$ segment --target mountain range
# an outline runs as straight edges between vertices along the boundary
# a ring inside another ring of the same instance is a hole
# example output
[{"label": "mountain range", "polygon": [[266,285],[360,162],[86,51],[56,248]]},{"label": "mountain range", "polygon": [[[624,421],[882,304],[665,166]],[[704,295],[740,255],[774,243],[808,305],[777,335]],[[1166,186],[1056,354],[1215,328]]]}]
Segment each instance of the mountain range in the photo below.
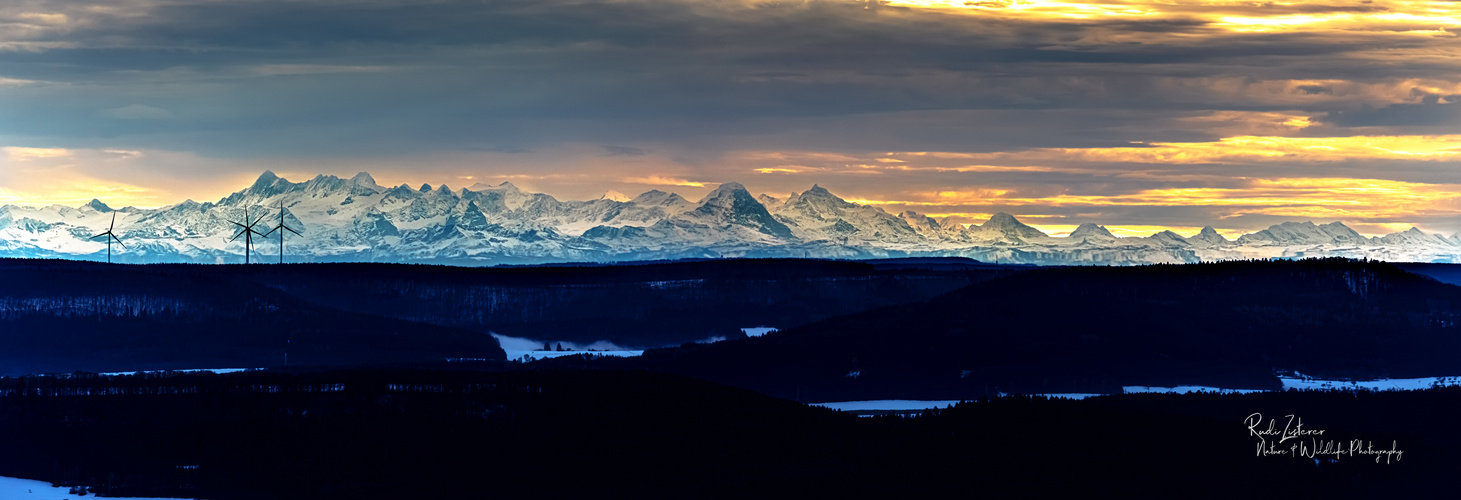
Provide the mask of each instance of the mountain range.
[{"label": "mountain range", "polygon": [[[907,211],[893,215],[877,207],[848,202],[819,186],[782,198],[751,194],[741,183],[726,182],[698,202],[655,189],[631,198],[615,191],[589,201],[561,201],[547,194],[526,192],[509,183],[473,185],[455,190],[447,186],[381,186],[366,172],[347,179],[325,175],[294,183],[266,171],[250,186],[216,202],[200,203],[190,200],[157,209],[112,208],[97,199],[81,206],[0,206],[0,257],[106,260],[106,241],[92,238],[112,226],[126,247],[112,247],[115,262],[242,263],[244,238],[230,240],[248,213],[266,232],[281,222],[302,234],[285,236],[283,258],[290,262],[336,262],[353,261],[483,265],[743,257],[868,258],[954,256],[991,262],[1054,265],[1127,265],[1260,258],[1343,257],[1406,262],[1455,262],[1461,255],[1461,235],[1430,234],[1416,229],[1368,238],[1341,223],[1285,222],[1229,241],[1209,226],[1188,238],[1167,230],[1145,237],[1117,237],[1102,226],[1087,222],[1066,236],[1052,236],[1000,212],[982,224],[963,224]],[[254,252],[263,262],[278,259],[278,231],[266,241],[256,241]]]}]

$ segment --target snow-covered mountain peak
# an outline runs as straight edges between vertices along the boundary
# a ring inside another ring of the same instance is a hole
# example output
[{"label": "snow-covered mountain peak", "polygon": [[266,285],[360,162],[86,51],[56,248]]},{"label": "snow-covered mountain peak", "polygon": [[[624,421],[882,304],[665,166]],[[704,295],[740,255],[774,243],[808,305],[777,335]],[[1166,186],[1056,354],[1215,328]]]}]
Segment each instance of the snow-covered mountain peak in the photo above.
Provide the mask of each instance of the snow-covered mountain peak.
[{"label": "snow-covered mountain peak", "polygon": [[1032,227],[1021,222],[1011,215],[1004,212],[998,212],[982,225],[980,228],[1004,231],[1012,231],[1023,234],[1031,232],[1036,233],[1040,236],[1045,236],[1045,234]]},{"label": "snow-covered mountain peak", "polygon": [[1337,221],[1321,225],[1317,225],[1310,221],[1303,222],[1285,222],[1271,226],[1267,229],[1241,236],[1236,242],[1243,245],[1278,245],[1282,246],[1301,245],[1361,245],[1370,244],[1369,240],[1352,229]]},{"label": "snow-covered mountain peak", "polygon": [[79,207],[0,207],[0,257],[25,257],[105,259],[106,247],[88,238],[106,229],[111,213],[118,213],[116,229],[129,246],[112,251],[117,262],[243,262],[241,241],[225,242],[238,230],[233,221],[263,218],[264,231],[276,225],[282,203],[287,224],[304,235],[286,235],[289,261],[372,261],[477,264],[733,257],[877,258],[903,256],[960,256],[989,261],[1052,264],[1129,264],[1251,258],[1339,256],[1397,261],[1461,261],[1461,235],[1444,236],[1413,229],[1367,239],[1341,223],[1284,222],[1230,242],[1209,226],[1188,239],[1167,231],[1143,238],[1117,238],[1097,223],[1082,224],[1067,238],[1053,238],[1003,212],[982,223],[955,216],[937,220],[910,210],[892,216],[876,206],[847,202],[819,185],[783,199],[767,196],[752,197],[739,182],[722,184],[699,205],[673,193],[651,190],[625,202],[610,194],[589,201],[559,201],[546,194],[524,192],[507,182],[454,191],[448,185],[381,188],[366,172],[349,179],[322,175],[296,184],[265,171],[254,183],[212,204],[187,201],[159,209],[109,208],[99,199]]},{"label": "snow-covered mountain peak", "polygon": [[265,198],[277,195],[287,191],[295,185],[275,175],[272,171],[266,170],[260,175],[252,185],[243,192],[257,199]]},{"label": "snow-covered mountain peak", "polygon": [[779,199],[764,193],[756,196],[756,200],[769,210],[774,212],[784,204],[784,200]]},{"label": "snow-covered mountain peak", "polygon": [[86,210],[88,209],[94,211],[102,213],[112,212],[112,210],[109,206],[99,200],[100,199],[94,199],[80,207],[81,209]]},{"label": "snow-covered mountain peak", "polygon": [[620,202],[627,202],[631,201],[631,198],[620,192],[613,190],[609,190],[602,195],[599,199]]},{"label": "snow-covered mountain peak", "polygon": [[703,199],[693,213],[708,222],[753,228],[762,234],[785,239],[792,239],[791,230],[783,223],[775,219],[763,205],[758,202],[740,183],[728,182],[723,184]]},{"label": "snow-covered mountain peak", "polygon": [[521,192],[515,185],[508,181],[504,181],[495,185],[484,183],[476,183],[466,188],[467,190],[477,192],[490,192],[494,191],[511,192]]},{"label": "snow-covered mountain peak", "polygon": [[1165,230],[1147,237],[1147,239],[1164,246],[1176,246],[1180,247],[1191,246],[1188,240],[1170,230]]},{"label": "snow-covered mountain peak", "polygon": [[749,193],[743,185],[737,182],[727,182],[722,184],[698,202],[699,205],[705,205],[708,203],[721,203],[716,200],[733,200],[735,194],[742,192],[746,193],[747,197],[750,197]]},{"label": "snow-covered mountain peak", "polygon": [[1117,238],[1114,234],[1110,233],[1108,229],[1094,223],[1085,223],[1078,226],[1068,237],[1073,241],[1102,242],[1107,242],[1116,240]]},{"label": "snow-covered mountain peak", "polygon": [[[498,197],[503,208],[507,210],[516,210],[522,208],[532,197],[510,182],[505,181],[495,185],[483,183],[477,183],[463,190]],[[468,195],[464,192],[460,195],[464,198]]]},{"label": "snow-covered mountain peak", "polygon": [[1233,243],[1216,231],[1211,225],[1204,227],[1195,235],[1187,239],[1189,242],[1199,246],[1210,247],[1219,247]]},{"label": "snow-covered mountain peak", "polygon": [[[351,184],[355,186],[377,189],[382,188],[376,182],[372,175],[364,171],[358,173],[350,179]],[[266,171],[266,175],[272,176],[272,173]]]},{"label": "snow-covered mountain peak", "polygon": [[1013,216],[1004,212],[999,212],[992,215],[990,219],[984,224],[981,226],[994,228],[1005,227],[1023,226],[1024,224],[1020,222]]},{"label": "snow-covered mountain peak", "polygon": [[1412,227],[1406,231],[1390,234],[1372,239],[1372,242],[1383,245],[1410,246],[1436,246],[1447,247],[1456,246],[1457,243],[1439,234],[1428,234],[1416,227]]},{"label": "snow-covered mountain peak", "polygon": [[803,197],[811,196],[836,198],[836,196],[818,184],[814,184],[810,189],[802,193]]}]

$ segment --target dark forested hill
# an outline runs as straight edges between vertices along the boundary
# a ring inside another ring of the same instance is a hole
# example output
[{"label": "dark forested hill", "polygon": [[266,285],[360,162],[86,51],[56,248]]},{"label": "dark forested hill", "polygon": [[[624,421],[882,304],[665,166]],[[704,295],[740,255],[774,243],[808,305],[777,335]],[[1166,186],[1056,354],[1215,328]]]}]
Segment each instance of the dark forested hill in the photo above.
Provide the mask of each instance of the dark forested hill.
[{"label": "dark forested hill", "polygon": [[1045,268],[988,281],[921,303],[887,308],[835,318],[758,338],[653,351],[638,359],[601,361],[611,366],[633,366],[694,376],[790,398],[814,401],[897,398],[953,399],[1005,392],[1119,392],[1121,386],[1194,384],[1232,387],[1275,388],[1274,370],[1294,370],[1321,377],[1436,376],[1461,374],[1461,289],[1405,272],[1389,264],[1331,259],[1113,268]]},{"label": "dark forested hill", "polygon": [[235,265],[218,271],[245,274],[240,277],[278,288],[300,298],[338,308],[414,321],[521,337],[589,343],[603,340],[627,347],[646,348],[738,335],[740,328],[762,326],[783,328],[841,315],[892,305],[923,301],[980,280],[1016,271],[1009,267],[983,266],[969,259],[947,259],[954,262],[913,262],[905,266],[841,261],[789,259],[744,259],[593,266],[561,266],[490,268],[364,264],[331,264],[240,267]]},{"label": "dark forested hill", "polygon": [[282,366],[288,351],[290,364],[349,364],[438,361],[444,358],[503,359],[503,352],[487,333],[588,343],[603,340],[630,347],[655,347],[740,334],[739,328],[758,326],[786,327],[885,306],[922,301],[981,280],[1015,272],[1021,268],[988,266],[966,259],[887,260],[874,263],[810,260],[719,260],[639,264],[489,268],[375,264],[318,264],[226,266],[185,265],[115,265],[75,261],[0,259],[0,375],[72,370],[115,371],[139,369]]},{"label": "dark forested hill", "polygon": [[282,366],[289,365],[350,365],[392,363],[440,362],[445,357],[504,359],[504,352],[488,334],[343,311],[304,301],[267,286],[214,273],[196,272],[200,267],[126,266],[58,261],[9,261],[0,261],[0,375],[21,375],[29,373]]}]

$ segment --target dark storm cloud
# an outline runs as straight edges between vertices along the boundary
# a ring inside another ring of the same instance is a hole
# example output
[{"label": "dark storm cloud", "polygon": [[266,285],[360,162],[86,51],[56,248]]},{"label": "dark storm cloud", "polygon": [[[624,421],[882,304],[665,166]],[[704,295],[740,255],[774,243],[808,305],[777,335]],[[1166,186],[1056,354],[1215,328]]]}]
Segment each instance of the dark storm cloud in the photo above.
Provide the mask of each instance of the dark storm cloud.
[{"label": "dark storm cloud", "polygon": [[1416,104],[1394,104],[1375,109],[1343,110],[1328,113],[1323,117],[1324,121],[1343,127],[1436,127],[1440,126],[1453,127],[1461,124],[1461,105],[1436,102],[1437,95],[1431,94],[1427,102]]}]

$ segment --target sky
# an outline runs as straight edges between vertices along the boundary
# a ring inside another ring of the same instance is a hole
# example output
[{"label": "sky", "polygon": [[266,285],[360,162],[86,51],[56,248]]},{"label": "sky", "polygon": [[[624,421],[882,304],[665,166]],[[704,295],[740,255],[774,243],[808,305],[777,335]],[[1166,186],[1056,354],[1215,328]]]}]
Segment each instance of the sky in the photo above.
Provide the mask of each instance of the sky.
[{"label": "sky", "polygon": [[1122,235],[1143,235],[1169,228],[1186,235],[1208,224],[1231,236],[1286,221],[1342,222],[1368,235],[1416,227],[1451,235],[1461,227],[1461,2],[1383,0],[1264,2],[1161,0],[1030,1],[452,0],[8,0],[0,3],[0,204],[75,206],[96,197],[114,206],[158,207],[190,199],[210,202],[244,187],[266,169],[294,181],[367,171],[384,185],[510,183],[571,201],[662,188],[696,200],[722,182],[740,181],[753,192],[781,197],[819,185],[851,201],[975,223],[1000,210],[1057,235],[1085,222],[1102,223]]}]

